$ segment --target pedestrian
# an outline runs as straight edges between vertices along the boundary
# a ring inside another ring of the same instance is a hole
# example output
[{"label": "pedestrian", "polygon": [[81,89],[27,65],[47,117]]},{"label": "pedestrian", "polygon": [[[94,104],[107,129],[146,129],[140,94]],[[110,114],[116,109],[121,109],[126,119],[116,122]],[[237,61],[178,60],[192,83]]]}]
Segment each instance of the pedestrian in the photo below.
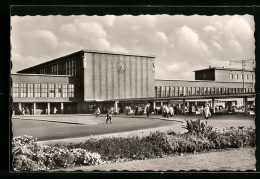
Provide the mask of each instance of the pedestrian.
[{"label": "pedestrian", "polygon": [[200,109],[201,118],[204,118],[204,109],[202,105]]},{"label": "pedestrian", "polygon": [[147,117],[149,117],[150,110],[150,106],[148,104],[146,108]]},{"label": "pedestrian", "polygon": [[110,122],[111,123],[112,123],[112,119],[113,109],[112,106],[109,110],[108,108],[107,117],[106,124],[109,120]]},{"label": "pedestrian", "polygon": [[138,114],[138,106],[135,106],[135,116],[139,115]]},{"label": "pedestrian", "polygon": [[169,114],[170,110],[169,112],[169,107],[167,106],[165,107],[166,111],[166,117],[169,118]]},{"label": "pedestrian", "polygon": [[193,115],[192,110],[192,105],[189,105],[189,115]]},{"label": "pedestrian", "polygon": [[204,109],[205,118],[208,120],[208,119],[211,115],[208,103],[207,105]]},{"label": "pedestrian", "polygon": [[169,107],[170,114],[171,118],[174,114],[174,109],[172,105]]},{"label": "pedestrian", "polygon": [[25,115],[25,110],[26,109],[22,108],[22,115]]},{"label": "pedestrian", "polygon": [[57,112],[57,108],[55,106],[54,109],[53,113],[56,114]]},{"label": "pedestrian", "polygon": [[100,110],[98,106],[95,112],[95,116],[98,117],[100,114]]},{"label": "pedestrian", "polygon": [[30,115],[30,113],[28,107],[26,107],[26,109],[25,113],[29,115]]}]

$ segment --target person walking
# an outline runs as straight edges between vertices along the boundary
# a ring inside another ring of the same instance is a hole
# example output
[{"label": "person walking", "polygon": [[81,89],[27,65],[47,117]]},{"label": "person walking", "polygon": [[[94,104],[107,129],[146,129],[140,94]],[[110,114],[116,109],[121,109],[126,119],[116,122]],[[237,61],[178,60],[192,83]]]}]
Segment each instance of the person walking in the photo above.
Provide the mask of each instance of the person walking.
[{"label": "person walking", "polygon": [[54,109],[53,113],[56,114],[57,112],[57,108],[55,106]]},{"label": "person walking", "polygon": [[211,115],[209,105],[207,103],[207,105],[204,109],[205,118],[208,120],[208,119]]},{"label": "person walking", "polygon": [[150,110],[150,106],[148,104],[146,108],[147,117],[149,117]]},{"label": "person walking", "polygon": [[166,109],[166,117],[169,118],[169,108],[166,104],[165,111]]},{"label": "person walking", "polygon": [[171,118],[174,114],[174,109],[172,105],[169,107],[170,114]]},{"label": "person walking", "polygon": [[193,115],[192,110],[192,105],[189,105],[189,115]]},{"label": "person walking", "polygon": [[109,120],[111,124],[112,122],[112,118],[113,110],[112,106],[107,112],[107,117],[106,124]]},{"label": "person walking", "polygon": [[98,117],[100,114],[100,110],[98,106],[95,112],[95,116]]}]

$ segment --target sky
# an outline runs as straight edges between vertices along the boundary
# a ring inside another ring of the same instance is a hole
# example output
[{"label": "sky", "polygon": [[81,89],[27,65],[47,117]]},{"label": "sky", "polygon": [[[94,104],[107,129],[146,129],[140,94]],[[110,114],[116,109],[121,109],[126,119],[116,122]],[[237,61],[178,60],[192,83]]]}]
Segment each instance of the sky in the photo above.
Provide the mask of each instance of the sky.
[{"label": "sky", "polygon": [[[13,64],[12,73],[15,73],[20,70],[41,63],[84,49],[93,50],[119,52],[156,56],[155,63],[155,79],[173,79],[194,80],[194,70],[204,69],[210,66],[214,67],[237,68],[241,68],[241,64],[237,63],[231,63],[228,61],[238,61],[255,58],[254,23],[254,17],[249,15],[237,16],[202,16],[196,15],[192,16],[174,15],[176,16],[164,15],[149,15],[133,16],[129,15],[119,16],[114,16],[110,15],[106,16],[62,16],[15,16],[11,17],[11,59]],[[246,63],[246,68],[252,68],[252,61]]]}]

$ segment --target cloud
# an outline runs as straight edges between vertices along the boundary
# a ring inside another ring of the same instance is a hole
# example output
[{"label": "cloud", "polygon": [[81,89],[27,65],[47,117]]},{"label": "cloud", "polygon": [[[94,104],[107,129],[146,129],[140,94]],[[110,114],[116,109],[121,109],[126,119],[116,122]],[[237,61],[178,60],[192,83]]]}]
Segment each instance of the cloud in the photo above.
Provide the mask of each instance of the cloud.
[{"label": "cloud", "polygon": [[11,17],[11,23],[12,27],[11,34],[12,56],[13,66],[12,73],[27,67],[69,54],[82,49],[120,52],[152,55],[156,56],[156,78],[167,79],[181,79],[194,80],[194,75],[193,70],[197,70],[201,68],[207,68],[209,65],[214,66],[226,66],[226,60],[234,60],[254,58],[254,17],[249,15],[241,16],[202,16],[196,15],[192,16],[174,15],[176,16],[164,15],[159,15],[153,16],[149,15],[133,16],[129,15],[117,16],[110,15],[106,16],[82,16],[37,16]]},{"label": "cloud", "polygon": [[216,28],[210,25],[208,25],[202,29],[207,33],[212,33],[216,32]]},{"label": "cloud", "polygon": [[223,49],[220,44],[213,40],[211,40],[212,45],[218,50],[221,51],[223,51]]}]

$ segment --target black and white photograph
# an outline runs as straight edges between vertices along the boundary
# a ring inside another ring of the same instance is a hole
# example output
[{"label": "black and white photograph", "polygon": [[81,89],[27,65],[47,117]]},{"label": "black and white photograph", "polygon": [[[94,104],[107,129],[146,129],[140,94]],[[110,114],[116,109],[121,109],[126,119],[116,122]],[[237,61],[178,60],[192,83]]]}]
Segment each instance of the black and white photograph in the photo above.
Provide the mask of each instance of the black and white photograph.
[{"label": "black and white photograph", "polygon": [[11,15],[10,32],[12,70],[11,68],[12,126],[11,131],[13,136],[11,140],[12,166],[15,172],[35,172],[42,171],[49,172],[64,171],[68,172],[79,171],[87,172],[96,171],[188,171],[192,170],[223,171],[256,171],[255,97],[255,23],[253,15],[214,15],[210,16],[198,15],[170,15],[166,14],[133,16],[129,14],[120,16],[114,15],[94,16],[82,15],[73,15],[25,16]]}]

